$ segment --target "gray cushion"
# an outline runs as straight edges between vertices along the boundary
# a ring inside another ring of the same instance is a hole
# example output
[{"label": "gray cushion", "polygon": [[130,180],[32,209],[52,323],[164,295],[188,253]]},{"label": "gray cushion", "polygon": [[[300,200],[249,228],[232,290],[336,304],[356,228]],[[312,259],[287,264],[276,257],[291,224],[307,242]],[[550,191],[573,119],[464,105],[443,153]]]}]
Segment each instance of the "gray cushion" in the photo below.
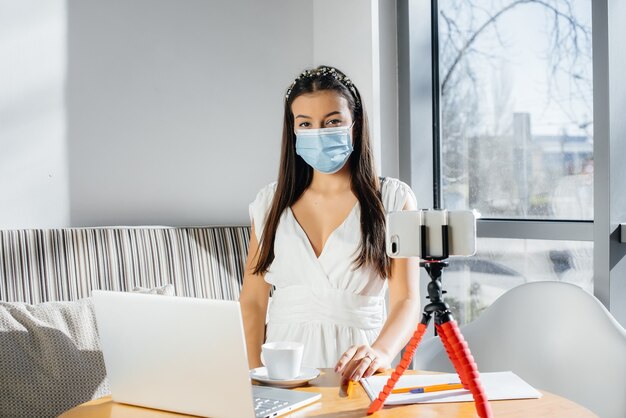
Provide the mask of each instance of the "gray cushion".
[{"label": "gray cushion", "polygon": [[[93,305],[90,297],[70,302],[49,302],[33,305],[16,302],[0,302],[0,417],[55,417],[76,405],[109,394],[108,384],[96,326]],[[135,288],[139,292],[172,295],[175,291],[171,284],[155,289]]]}]

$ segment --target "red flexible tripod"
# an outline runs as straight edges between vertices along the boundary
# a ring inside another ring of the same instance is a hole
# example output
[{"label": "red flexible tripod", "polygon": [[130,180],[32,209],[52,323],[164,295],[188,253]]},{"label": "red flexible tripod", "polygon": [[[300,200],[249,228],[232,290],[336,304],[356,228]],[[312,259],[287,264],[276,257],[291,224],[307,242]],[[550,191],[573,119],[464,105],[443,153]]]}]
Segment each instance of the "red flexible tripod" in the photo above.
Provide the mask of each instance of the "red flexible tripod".
[{"label": "red flexible tripod", "polygon": [[428,291],[430,303],[425,306],[422,318],[413,336],[406,347],[405,352],[399,364],[376,399],[372,403],[367,411],[368,415],[372,414],[381,409],[385,401],[404,372],[409,365],[433,315],[435,319],[435,328],[452,363],[465,389],[472,393],[478,415],[482,418],[493,417],[492,412],[483,388],[480,382],[478,368],[466,342],[463,337],[456,322],[453,318],[448,305],[442,298],[443,292],[441,278],[443,268],[449,264],[445,259],[449,257],[448,244],[448,225],[442,225],[443,257],[428,257],[426,249],[426,226],[421,225],[421,241],[422,261],[419,265],[425,268],[431,279],[428,285]]}]

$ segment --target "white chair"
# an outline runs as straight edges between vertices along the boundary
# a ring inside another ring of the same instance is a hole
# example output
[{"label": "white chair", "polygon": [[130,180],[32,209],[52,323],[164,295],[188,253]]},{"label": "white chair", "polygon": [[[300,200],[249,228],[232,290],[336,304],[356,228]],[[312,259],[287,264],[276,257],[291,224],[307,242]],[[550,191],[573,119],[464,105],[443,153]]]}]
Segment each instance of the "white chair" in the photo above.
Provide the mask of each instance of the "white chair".
[{"label": "white chair", "polygon": [[[461,328],[480,371],[484,372],[501,371],[512,371],[537,388],[546,390],[574,401],[586,407],[603,418],[626,418],[626,331],[594,296],[574,285],[561,282],[532,282],[512,289],[500,297],[473,322]],[[438,338],[431,338],[420,343],[415,355],[414,368],[424,370],[455,372]]]}]

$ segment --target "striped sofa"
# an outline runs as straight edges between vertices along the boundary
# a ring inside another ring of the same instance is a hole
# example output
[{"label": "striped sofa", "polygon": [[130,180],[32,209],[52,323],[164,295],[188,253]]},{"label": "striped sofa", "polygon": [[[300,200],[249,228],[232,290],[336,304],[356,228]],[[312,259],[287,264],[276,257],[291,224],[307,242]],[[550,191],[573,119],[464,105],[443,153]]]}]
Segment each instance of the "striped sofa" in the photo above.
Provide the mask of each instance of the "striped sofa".
[{"label": "striped sofa", "polygon": [[145,292],[204,298],[238,300],[249,239],[249,227],[208,227],[186,228],[153,227],[123,228],[116,227],[38,230],[0,230],[0,417],[54,417],[77,404],[108,394],[108,383],[101,353],[90,295],[93,289]]},{"label": "striped sofa", "polygon": [[249,227],[223,227],[177,228],[146,227],[140,228],[97,228],[30,230],[0,230],[0,301],[37,303],[49,301],[70,301],[89,296],[92,289],[118,290],[127,291],[137,287],[150,288],[172,283],[177,296],[238,300],[249,237]]}]

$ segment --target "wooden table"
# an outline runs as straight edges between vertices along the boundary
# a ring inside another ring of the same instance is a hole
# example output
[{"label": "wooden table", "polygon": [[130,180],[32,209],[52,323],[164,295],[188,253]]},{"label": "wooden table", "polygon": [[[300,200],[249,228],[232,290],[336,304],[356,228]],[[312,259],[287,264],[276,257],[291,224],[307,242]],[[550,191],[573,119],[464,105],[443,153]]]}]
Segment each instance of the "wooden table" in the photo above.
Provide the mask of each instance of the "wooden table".
[{"label": "wooden table", "polygon": [[[307,417],[311,416],[351,418],[367,416],[366,412],[370,404],[369,398],[361,385],[356,385],[352,396],[348,398],[340,392],[338,375],[331,369],[323,369],[321,375],[307,385],[296,390],[322,393],[321,400],[291,413],[285,416],[294,417]],[[523,418],[532,417],[568,418],[573,417],[598,417],[587,409],[569,400],[541,390],[543,397],[539,399],[497,401],[490,402],[495,417]],[[108,396],[77,406],[59,417],[64,418],[118,418],[179,417],[188,415],[179,414],[116,403]],[[397,417],[418,416],[423,418],[442,417],[452,418],[457,417],[477,417],[473,402],[463,402],[461,403],[419,404],[397,406],[387,406],[371,417]],[[405,373],[429,373],[408,371]]]}]

